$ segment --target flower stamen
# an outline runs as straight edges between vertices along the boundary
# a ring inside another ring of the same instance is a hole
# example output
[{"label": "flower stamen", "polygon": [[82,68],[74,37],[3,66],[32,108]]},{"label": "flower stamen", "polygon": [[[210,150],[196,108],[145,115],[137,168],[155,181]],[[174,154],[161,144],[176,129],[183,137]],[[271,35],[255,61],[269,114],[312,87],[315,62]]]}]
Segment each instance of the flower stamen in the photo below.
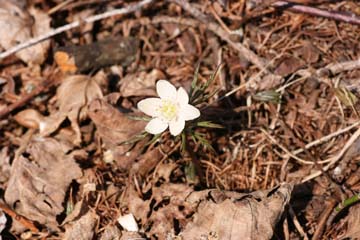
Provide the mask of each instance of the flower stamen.
[{"label": "flower stamen", "polygon": [[174,102],[167,100],[162,100],[162,103],[158,111],[159,111],[160,114],[162,118],[163,118],[167,121],[170,121],[176,118],[178,114],[178,106]]}]

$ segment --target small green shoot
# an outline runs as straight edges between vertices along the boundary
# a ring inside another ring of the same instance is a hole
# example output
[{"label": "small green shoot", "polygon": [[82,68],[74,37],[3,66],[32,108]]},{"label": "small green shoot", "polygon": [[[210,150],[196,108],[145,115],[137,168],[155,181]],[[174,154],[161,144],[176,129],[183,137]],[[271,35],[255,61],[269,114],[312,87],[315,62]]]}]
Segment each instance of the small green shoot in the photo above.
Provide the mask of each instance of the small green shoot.
[{"label": "small green shoot", "polygon": [[259,92],[252,96],[254,100],[258,101],[265,102],[280,103],[280,93],[273,90],[267,90],[265,91]]}]

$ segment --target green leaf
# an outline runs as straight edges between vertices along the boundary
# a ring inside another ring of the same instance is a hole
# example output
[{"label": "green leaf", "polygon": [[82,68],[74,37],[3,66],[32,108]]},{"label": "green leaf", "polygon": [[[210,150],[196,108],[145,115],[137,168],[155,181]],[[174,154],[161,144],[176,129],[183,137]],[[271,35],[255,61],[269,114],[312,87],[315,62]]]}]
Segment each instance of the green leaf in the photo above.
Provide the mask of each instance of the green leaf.
[{"label": "green leaf", "polygon": [[153,137],[149,142],[144,145],[147,146],[148,146],[155,142],[160,138],[161,134],[155,134],[157,135],[153,135]]},{"label": "green leaf", "polygon": [[200,127],[214,128],[218,128],[220,129],[225,128],[222,125],[213,123],[209,121],[200,121],[202,122],[197,122],[196,125]]},{"label": "green leaf", "polygon": [[182,153],[186,151],[186,134],[184,130],[181,135],[181,141],[180,150]]},{"label": "green leaf", "polygon": [[347,199],[346,199],[339,204],[335,209],[338,213],[339,212],[343,209],[352,205],[355,204],[355,203],[360,201],[360,194],[356,194],[358,195],[353,195],[353,196]]},{"label": "green leaf", "polygon": [[150,117],[144,116],[140,116],[126,115],[127,117],[128,118],[132,120],[148,121],[152,120],[152,118]]},{"label": "green leaf", "polygon": [[356,102],[357,104],[358,99],[353,93],[346,88],[344,87],[334,88],[335,94],[343,104],[347,107],[355,106],[354,105]]},{"label": "green leaf", "polygon": [[213,152],[215,152],[214,148],[211,145],[204,137],[206,135],[199,133],[195,133],[194,135],[197,140],[203,147],[208,149]]},{"label": "green leaf", "polygon": [[187,182],[191,184],[196,183],[197,173],[196,175],[196,170],[195,166],[193,162],[188,162],[190,163],[186,165],[184,171],[185,171],[185,175]]},{"label": "green leaf", "polygon": [[204,85],[204,90],[206,90],[210,84],[214,81],[216,77],[219,72],[219,71],[223,65],[224,64],[219,64],[216,69],[212,74],[209,79]]},{"label": "green leaf", "polygon": [[191,84],[191,87],[189,95],[190,99],[191,99],[193,94],[196,90],[197,87],[198,77],[200,65],[200,64],[201,63],[197,64],[194,74],[194,76],[193,80]]},{"label": "green leaf", "polygon": [[193,105],[196,105],[202,103],[206,101],[218,91],[214,91],[214,92],[210,94],[206,91],[208,87],[212,84],[216,77],[222,65],[223,64],[219,64],[216,69],[211,75],[209,79],[204,83],[198,83],[199,65],[197,67],[194,74],[194,78],[192,82],[190,91],[189,96],[189,103]]},{"label": "green leaf", "polygon": [[137,142],[143,139],[148,136],[148,133],[144,131],[142,132],[141,133],[134,136],[128,140],[126,141],[121,142],[120,145],[125,144],[125,145],[130,144],[136,143]]},{"label": "green leaf", "polygon": [[263,102],[268,102],[279,103],[280,101],[280,93],[273,90],[267,90],[265,91],[259,92],[252,96],[254,100],[255,100]]}]

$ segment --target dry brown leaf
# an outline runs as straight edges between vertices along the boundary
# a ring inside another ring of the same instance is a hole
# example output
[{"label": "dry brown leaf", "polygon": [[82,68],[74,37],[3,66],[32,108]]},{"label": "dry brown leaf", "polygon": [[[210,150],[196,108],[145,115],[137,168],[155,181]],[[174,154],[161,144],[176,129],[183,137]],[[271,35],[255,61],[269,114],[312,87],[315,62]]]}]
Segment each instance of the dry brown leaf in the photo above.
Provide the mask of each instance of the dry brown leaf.
[{"label": "dry brown leaf", "polygon": [[253,83],[249,84],[248,89],[250,91],[261,91],[270,90],[280,85],[284,79],[281,76],[277,75],[265,75],[264,77],[260,78],[256,78],[254,82],[253,80]]},{"label": "dry brown leaf", "polygon": [[308,64],[315,63],[319,60],[320,54],[320,52],[310,41],[306,41],[302,47],[300,48],[298,52],[301,58]]},{"label": "dry brown leaf", "polygon": [[29,157],[20,156],[13,161],[11,172],[11,176],[5,194],[5,199],[8,204],[13,207],[16,212],[32,220],[38,221],[41,224],[43,224],[52,229],[57,229],[57,225],[56,216],[64,210],[63,203],[68,186],[73,180],[82,176],[82,171],[75,161],[74,157],[77,153],[68,153],[68,146],[65,146],[53,139],[37,137],[32,140],[27,147],[26,151]]},{"label": "dry brown leaf", "polygon": [[178,164],[174,163],[175,162],[171,162],[169,163],[160,163],[156,168],[155,180],[160,179],[164,179],[166,183],[167,182],[170,182],[170,176],[173,171],[178,167]]},{"label": "dry brown leaf", "polygon": [[10,176],[10,172],[11,168],[10,164],[9,147],[5,146],[7,147],[3,147],[0,151],[0,184],[7,182]]},{"label": "dry brown leaf", "polygon": [[293,56],[288,56],[281,60],[280,64],[277,67],[274,72],[276,75],[285,76],[289,75],[289,74],[293,73],[298,70],[304,66],[304,64],[302,60]]},{"label": "dry brown leaf", "polygon": [[66,226],[66,230],[65,235],[63,239],[66,240],[92,240],[93,238],[96,225],[99,218],[94,212],[90,211],[89,211],[79,219],[68,226]]},{"label": "dry brown leaf", "polygon": [[134,215],[136,219],[140,219],[143,226],[143,228],[149,227],[149,234],[160,240],[165,240],[167,236],[174,234],[174,221],[179,221],[180,225],[184,222],[186,218],[192,211],[191,205],[185,201],[186,197],[193,191],[193,187],[183,184],[166,183],[160,186],[152,188],[152,197],[148,200],[144,200],[140,198],[135,190],[131,188],[128,191],[129,211]]},{"label": "dry brown leaf", "polygon": [[187,54],[196,54],[197,50],[196,45],[196,41],[194,38],[193,33],[190,32],[190,31],[186,31],[182,33],[180,38],[176,41],[181,51]]},{"label": "dry brown leaf", "polygon": [[144,238],[137,232],[132,232],[122,231],[122,233],[120,234],[122,234],[120,239],[118,240],[142,240],[146,238]]},{"label": "dry brown leaf", "polygon": [[[50,25],[51,18],[45,13],[32,7],[28,12],[23,8],[10,1],[0,1],[0,44],[3,48],[8,49],[20,43],[22,43],[32,38],[40,35],[51,30]],[[42,64],[46,58],[50,44],[49,40],[43,42],[22,50],[16,53],[16,56],[28,64]]]},{"label": "dry brown leaf", "polygon": [[114,225],[108,225],[110,226],[106,226],[104,231],[101,235],[100,240],[116,240],[120,239],[121,235],[121,233],[118,227]]},{"label": "dry brown leaf", "polygon": [[146,71],[126,75],[121,81],[120,92],[123,97],[138,96],[157,96],[155,89],[155,82],[160,79],[164,79],[165,77],[164,73],[157,69],[153,69],[150,73],[144,72]]},{"label": "dry brown leaf", "polygon": [[161,158],[162,154],[159,148],[153,148],[152,150],[148,150],[138,158],[138,161],[132,165],[131,170],[130,172],[133,174],[137,174],[144,177],[152,171],[159,162]]},{"label": "dry brown leaf", "polygon": [[344,220],[347,224],[347,228],[345,231],[338,239],[360,239],[360,227],[359,229],[360,221],[360,205],[358,204],[355,205],[349,208],[348,214],[345,218]]},{"label": "dry brown leaf", "polygon": [[252,239],[271,239],[273,235],[273,229],[280,218],[286,206],[290,199],[292,188],[291,184],[283,184],[269,191],[259,191],[249,194],[243,194],[234,192],[215,190],[206,190],[192,193],[186,200],[191,203],[199,203],[196,212],[193,217],[193,221],[188,223],[180,235],[185,239],[206,239],[214,234],[221,240],[239,239],[239,235],[243,240]]},{"label": "dry brown leaf", "polygon": [[40,114],[37,110],[33,109],[27,109],[17,113],[14,117],[14,119],[21,125],[27,128],[39,129],[42,123],[44,118],[42,114]]},{"label": "dry brown leaf", "polygon": [[103,99],[97,99],[90,103],[89,110],[89,115],[91,119],[95,124],[97,128],[97,133],[101,138],[105,144],[105,148],[110,149],[113,159],[116,160],[121,168],[128,168],[135,159],[140,153],[141,144],[136,144],[132,150],[132,144],[122,144],[127,141],[128,141],[143,131],[146,123],[145,121],[140,121],[131,119],[125,114],[121,112],[110,104],[107,102],[114,102],[121,96],[118,94],[112,94]]},{"label": "dry brown leaf", "polygon": [[79,122],[87,117],[88,108],[87,105],[94,99],[100,98],[103,96],[100,88],[97,82],[96,76],[92,78],[88,76],[84,75],[76,75],[65,78],[58,89],[56,94],[57,100],[58,111],[52,114],[48,117],[44,119],[44,123],[39,133],[43,136],[47,136],[57,130],[61,123],[67,118],[70,120],[72,128],[76,134],[76,139],[74,144],[79,144],[81,141],[81,134],[79,126]]}]

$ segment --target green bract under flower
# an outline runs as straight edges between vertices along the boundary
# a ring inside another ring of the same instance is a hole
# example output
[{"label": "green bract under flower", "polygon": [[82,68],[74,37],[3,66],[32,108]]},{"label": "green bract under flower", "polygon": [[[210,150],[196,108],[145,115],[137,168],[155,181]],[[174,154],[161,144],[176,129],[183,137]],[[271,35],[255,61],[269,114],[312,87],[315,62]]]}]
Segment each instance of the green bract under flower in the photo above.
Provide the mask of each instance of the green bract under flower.
[{"label": "green bract under flower", "polygon": [[170,133],[175,136],[179,135],[183,130],[185,126],[185,121],[196,119],[200,116],[200,111],[195,107],[189,104],[189,97],[185,89],[181,87],[177,89],[169,82],[165,80],[159,80],[156,85],[156,89],[158,94],[160,98],[148,98],[141,101],[137,104],[139,110],[152,117],[152,119],[145,128],[146,131],[152,134],[158,134],[164,132],[169,126]]}]

